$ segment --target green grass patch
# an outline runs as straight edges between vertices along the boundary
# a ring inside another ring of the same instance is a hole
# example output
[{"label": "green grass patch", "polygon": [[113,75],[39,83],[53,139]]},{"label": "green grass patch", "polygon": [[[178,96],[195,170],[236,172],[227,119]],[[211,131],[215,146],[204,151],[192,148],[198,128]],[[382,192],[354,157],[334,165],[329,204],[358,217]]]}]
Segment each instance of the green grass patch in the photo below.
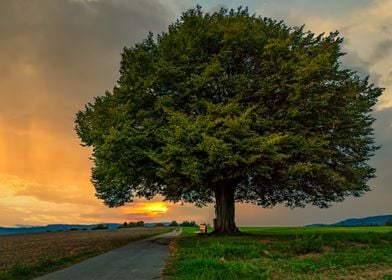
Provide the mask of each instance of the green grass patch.
[{"label": "green grass patch", "polygon": [[392,271],[392,227],[381,227],[327,228],[241,228],[241,231],[249,234],[235,237],[196,236],[192,233],[198,228],[183,228],[183,235],[174,242],[174,252],[165,270],[166,279],[237,279],[338,279],[342,277],[349,277],[369,279],[391,279]]}]

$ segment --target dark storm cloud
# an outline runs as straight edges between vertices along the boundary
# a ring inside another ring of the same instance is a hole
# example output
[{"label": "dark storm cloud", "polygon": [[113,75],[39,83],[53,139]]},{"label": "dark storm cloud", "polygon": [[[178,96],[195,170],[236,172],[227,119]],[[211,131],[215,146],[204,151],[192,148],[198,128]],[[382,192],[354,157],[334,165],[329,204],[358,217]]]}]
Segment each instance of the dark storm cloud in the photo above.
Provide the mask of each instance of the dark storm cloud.
[{"label": "dark storm cloud", "polygon": [[46,0],[32,1],[10,0],[1,2],[0,15],[0,79],[2,90],[3,110],[10,105],[22,106],[33,101],[45,106],[49,114],[66,113],[57,107],[52,113],[48,106],[57,103],[69,108],[76,108],[77,104],[82,105],[93,96],[103,94],[106,89],[110,89],[117,79],[120,56],[123,47],[132,45],[142,40],[150,30],[157,33],[165,29],[174,17],[167,8],[156,1],[121,1],[117,0],[99,1],[82,1]]},{"label": "dark storm cloud", "polygon": [[379,43],[374,47],[373,52],[371,58],[371,62],[372,64],[376,63],[382,59],[388,58],[392,51],[392,41],[391,39],[387,39]]},{"label": "dark storm cloud", "polygon": [[[157,33],[167,29],[168,24],[173,21],[174,15],[169,8],[163,5],[157,0],[105,0],[97,1],[77,0],[0,0],[0,189],[12,189],[13,182],[8,175],[18,177],[17,184],[25,186],[3,199],[0,204],[7,203],[21,209],[27,209],[31,215],[22,219],[15,213],[13,222],[5,218],[0,219],[0,224],[24,223],[27,218],[32,223],[46,223],[50,221],[40,219],[41,214],[47,217],[46,208],[54,211],[67,205],[68,218],[61,214],[56,218],[64,222],[82,218],[77,212],[106,211],[105,206],[97,205],[89,181],[89,171],[88,150],[82,150],[73,128],[75,115],[86,103],[114,86],[118,77],[120,54],[124,46],[130,46],[144,39],[150,30]],[[1,182],[2,174],[6,178]],[[37,183],[31,185],[31,180]]]},{"label": "dark storm cloud", "polygon": [[371,65],[371,63],[363,59],[354,51],[350,51],[345,54],[341,59],[341,67],[344,69],[350,69],[356,71],[358,75],[362,77],[366,77],[370,75],[369,69]]}]

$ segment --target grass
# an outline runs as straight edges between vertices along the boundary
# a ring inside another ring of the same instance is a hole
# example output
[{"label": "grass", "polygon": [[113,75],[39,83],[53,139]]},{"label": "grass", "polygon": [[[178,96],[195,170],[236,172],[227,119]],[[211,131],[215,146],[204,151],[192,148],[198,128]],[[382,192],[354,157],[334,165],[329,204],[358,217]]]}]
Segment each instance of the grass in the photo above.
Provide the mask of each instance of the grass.
[{"label": "grass", "polygon": [[173,228],[130,228],[114,230],[78,231],[57,232],[25,234],[21,235],[4,235],[0,237],[0,280],[18,280],[31,279],[37,276],[66,267],[91,257],[121,246],[128,244],[129,242],[145,238],[173,230]]},{"label": "grass", "polygon": [[165,279],[169,280],[180,279],[237,279],[362,279],[392,279],[392,227],[331,227],[326,228],[240,228],[249,235],[231,237],[193,236],[194,228],[183,228],[183,235],[172,243],[172,256],[165,270]]}]

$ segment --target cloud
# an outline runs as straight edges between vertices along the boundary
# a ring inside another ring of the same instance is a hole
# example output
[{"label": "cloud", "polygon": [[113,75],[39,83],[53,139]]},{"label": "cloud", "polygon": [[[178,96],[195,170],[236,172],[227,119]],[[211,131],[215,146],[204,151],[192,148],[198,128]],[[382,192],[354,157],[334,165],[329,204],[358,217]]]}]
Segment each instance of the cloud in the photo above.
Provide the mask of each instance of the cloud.
[{"label": "cloud", "polygon": [[[90,149],[79,147],[79,142],[74,131],[74,120],[76,112],[95,96],[100,95],[115,85],[118,74],[121,50],[125,46],[130,46],[146,37],[150,30],[156,33],[161,32],[173,20],[174,16],[166,4],[152,0],[137,0],[133,1],[119,0],[90,1],[51,0],[25,1],[21,0],[6,0],[1,2],[0,17],[0,99],[0,169],[3,182],[0,191],[1,203],[5,203],[14,209],[34,209],[37,215],[43,215],[38,221],[43,222],[48,213],[33,205],[46,205],[47,209],[66,208],[77,221],[79,213],[73,212],[72,207],[83,213],[92,213],[98,209],[105,209],[101,202],[94,197],[94,190],[89,181],[91,164],[89,160]],[[3,174],[12,174],[13,178],[7,177]],[[0,224],[5,220],[0,217]]]},{"label": "cloud", "polygon": [[[151,211],[143,209],[149,201],[137,201],[124,207],[109,209],[94,197],[94,189],[89,181],[91,164],[89,158],[91,150],[81,147],[73,129],[75,113],[96,96],[113,87],[118,77],[120,54],[124,46],[131,46],[145,38],[148,32],[160,33],[185,10],[196,5],[199,1],[153,0],[39,0],[35,1],[5,0],[1,2],[0,17],[0,213],[0,225],[23,224],[41,224],[59,222],[73,222],[94,223],[112,221],[118,222],[143,219],[212,222],[214,211],[212,206],[200,209],[192,205],[167,204],[168,212],[151,215]],[[391,194],[389,188],[389,170],[392,146],[391,131],[392,113],[392,54],[391,50],[392,26],[392,1],[346,0],[317,1],[295,0],[266,1],[247,1],[243,6],[249,6],[251,14],[259,6],[258,14],[284,20],[291,25],[303,25],[317,33],[339,30],[345,39],[344,50],[349,53],[342,59],[345,66],[357,70],[360,75],[370,75],[379,85],[387,88],[376,113],[376,139],[384,146],[373,162],[378,169],[378,178],[373,181],[375,191],[359,200],[354,200],[329,212],[305,211],[292,212],[288,209],[266,210],[251,206],[238,206],[238,224],[271,224],[275,221],[282,225],[299,217],[304,217],[299,223],[328,213],[329,217],[343,213],[361,213],[387,211]],[[234,1],[213,1],[201,0],[201,4],[207,12],[221,5],[235,8],[239,5]],[[157,198],[154,202],[159,202],[163,198]]]},{"label": "cloud", "polygon": [[2,8],[0,12],[0,40],[2,44],[2,51],[0,57],[1,86],[7,88],[2,90],[2,109],[7,110],[7,105],[13,102],[13,106],[34,107],[39,106],[44,113],[57,117],[74,112],[67,110],[58,110],[59,107],[76,110],[93,96],[103,94],[106,89],[111,89],[117,79],[120,56],[123,47],[132,45],[145,37],[149,30],[160,32],[163,27],[167,26],[173,17],[165,6],[156,1],[121,1],[117,0],[99,1],[83,1],[43,0],[37,1],[7,0],[2,2]]},{"label": "cloud", "polygon": [[81,186],[65,185],[46,185],[36,182],[26,180],[16,176],[5,174],[0,174],[0,210],[3,213],[13,213],[9,216],[4,216],[5,214],[0,218],[0,225],[27,224],[68,223],[88,223],[111,222],[119,222],[135,220],[155,221],[159,221],[163,219],[162,215],[171,210],[171,205],[158,200],[159,198],[151,201],[147,201],[139,199],[122,207],[116,208],[109,208],[104,206],[102,202],[95,198],[92,189],[84,190]]},{"label": "cloud", "polygon": [[125,221],[138,221],[142,220],[145,221],[149,221],[151,220],[151,216],[149,214],[145,213],[125,213],[122,211],[118,211],[118,209],[101,209],[99,210],[91,211],[89,212],[80,214],[80,218],[85,218],[90,220],[103,221],[115,221],[121,223]]},{"label": "cloud", "polygon": [[325,32],[327,34],[332,31],[338,30],[345,39],[343,46],[343,50],[348,53],[342,60],[343,66],[357,71],[360,76],[370,76],[372,82],[386,89],[376,108],[380,110],[392,107],[392,43],[391,39],[392,33],[392,1],[379,0],[365,1],[331,1],[325,2],[301,0],[295,2],[287,2],[286,5],[282,5],[282,1],[276,2],[267,2],[267,5],[263,5],[259,8],[259,12],[264,15],[283,20],[290,25],[302,26],[304,23],[306,28],[317,34]]},{"label": "cloud", "polygon": [[66,186],[50,185],[46,186],[38,184],[30,184],[25,186],[25,188],[14,193],[15,196],[27,196],[34,197],[41,201],[51,202],[59,204],[65,203],[85,205],[94,205],[98,204],[93,200],[92,191],[83,191],[80,186],[71,186],[73,185]]},{"label": "cloud", "polygon": [[[370,75],[370,70],[371,64],[370,62],[363,59],[357,52],[354,51],[350,51],[346,53],[346,55],[341,58],[342,66],[342,68],[347,69],[351,69],[357,72],[357,74],[361,76],[362,77],[366,77]],[[378,75],[372,75],[372,78],[375,80],[380,76]]]},{"label": "cloud", "polygon": [[11,198],[16,200],[20,197],[37,200],[41,202],[45,202],[57,204],[74,204],[91,205],[95,206],[97,204],[91,195],[92,194],[91,189],[84,191],[80,186],[70,185],[47,185],[21,178],[17,176],[5,174],[0,174],[0,186],[1,190],[0,195],[0,199],[7,199]]},{"label": "cloud", "polygon": [[392,41],[391,39],[387,39],[385,40],[380,42],[374,47],[373,52],[371,56],[371,62],[375,63],[381,60],[386,58],[391,54],[392,50]]}]

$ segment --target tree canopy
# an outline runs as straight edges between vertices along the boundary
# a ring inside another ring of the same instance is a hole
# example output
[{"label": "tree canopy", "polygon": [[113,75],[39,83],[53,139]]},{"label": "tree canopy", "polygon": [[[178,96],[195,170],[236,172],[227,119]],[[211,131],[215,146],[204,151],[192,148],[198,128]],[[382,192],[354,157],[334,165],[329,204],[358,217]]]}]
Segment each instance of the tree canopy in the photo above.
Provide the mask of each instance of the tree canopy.
[{"label": "tree canopy", "polygon": [[247,9],[225,10],[211,14],[205,13],[198,7],[186,12],[163,33],[155,37],[151,34],[142,42],[123,50],[118,84],[111,91],[97,98],[76,115],[76,131],[84,145],[93,147],[92,182],[96,189],[96,195],[109,206],[119,206],[137,197],[151,198],[159,194],[169,201],[191,202],[201,206],[215,201],[217,218],[216,228],[223,233],[232,233],[236,231],[234,220],[234,202],[248,202],[267,207],[280,203],[293,207],[309,204],[325,207],[350,195],[359,196],[369,189],[367,182],[376,172],[367,162],[377,148],[374,144],[371,111],[382,90],[349,69],[343,69],[340,63],[342,39],[337,32],[316,35],[299,27],[290,27],[281,22],[248,14]]}]

